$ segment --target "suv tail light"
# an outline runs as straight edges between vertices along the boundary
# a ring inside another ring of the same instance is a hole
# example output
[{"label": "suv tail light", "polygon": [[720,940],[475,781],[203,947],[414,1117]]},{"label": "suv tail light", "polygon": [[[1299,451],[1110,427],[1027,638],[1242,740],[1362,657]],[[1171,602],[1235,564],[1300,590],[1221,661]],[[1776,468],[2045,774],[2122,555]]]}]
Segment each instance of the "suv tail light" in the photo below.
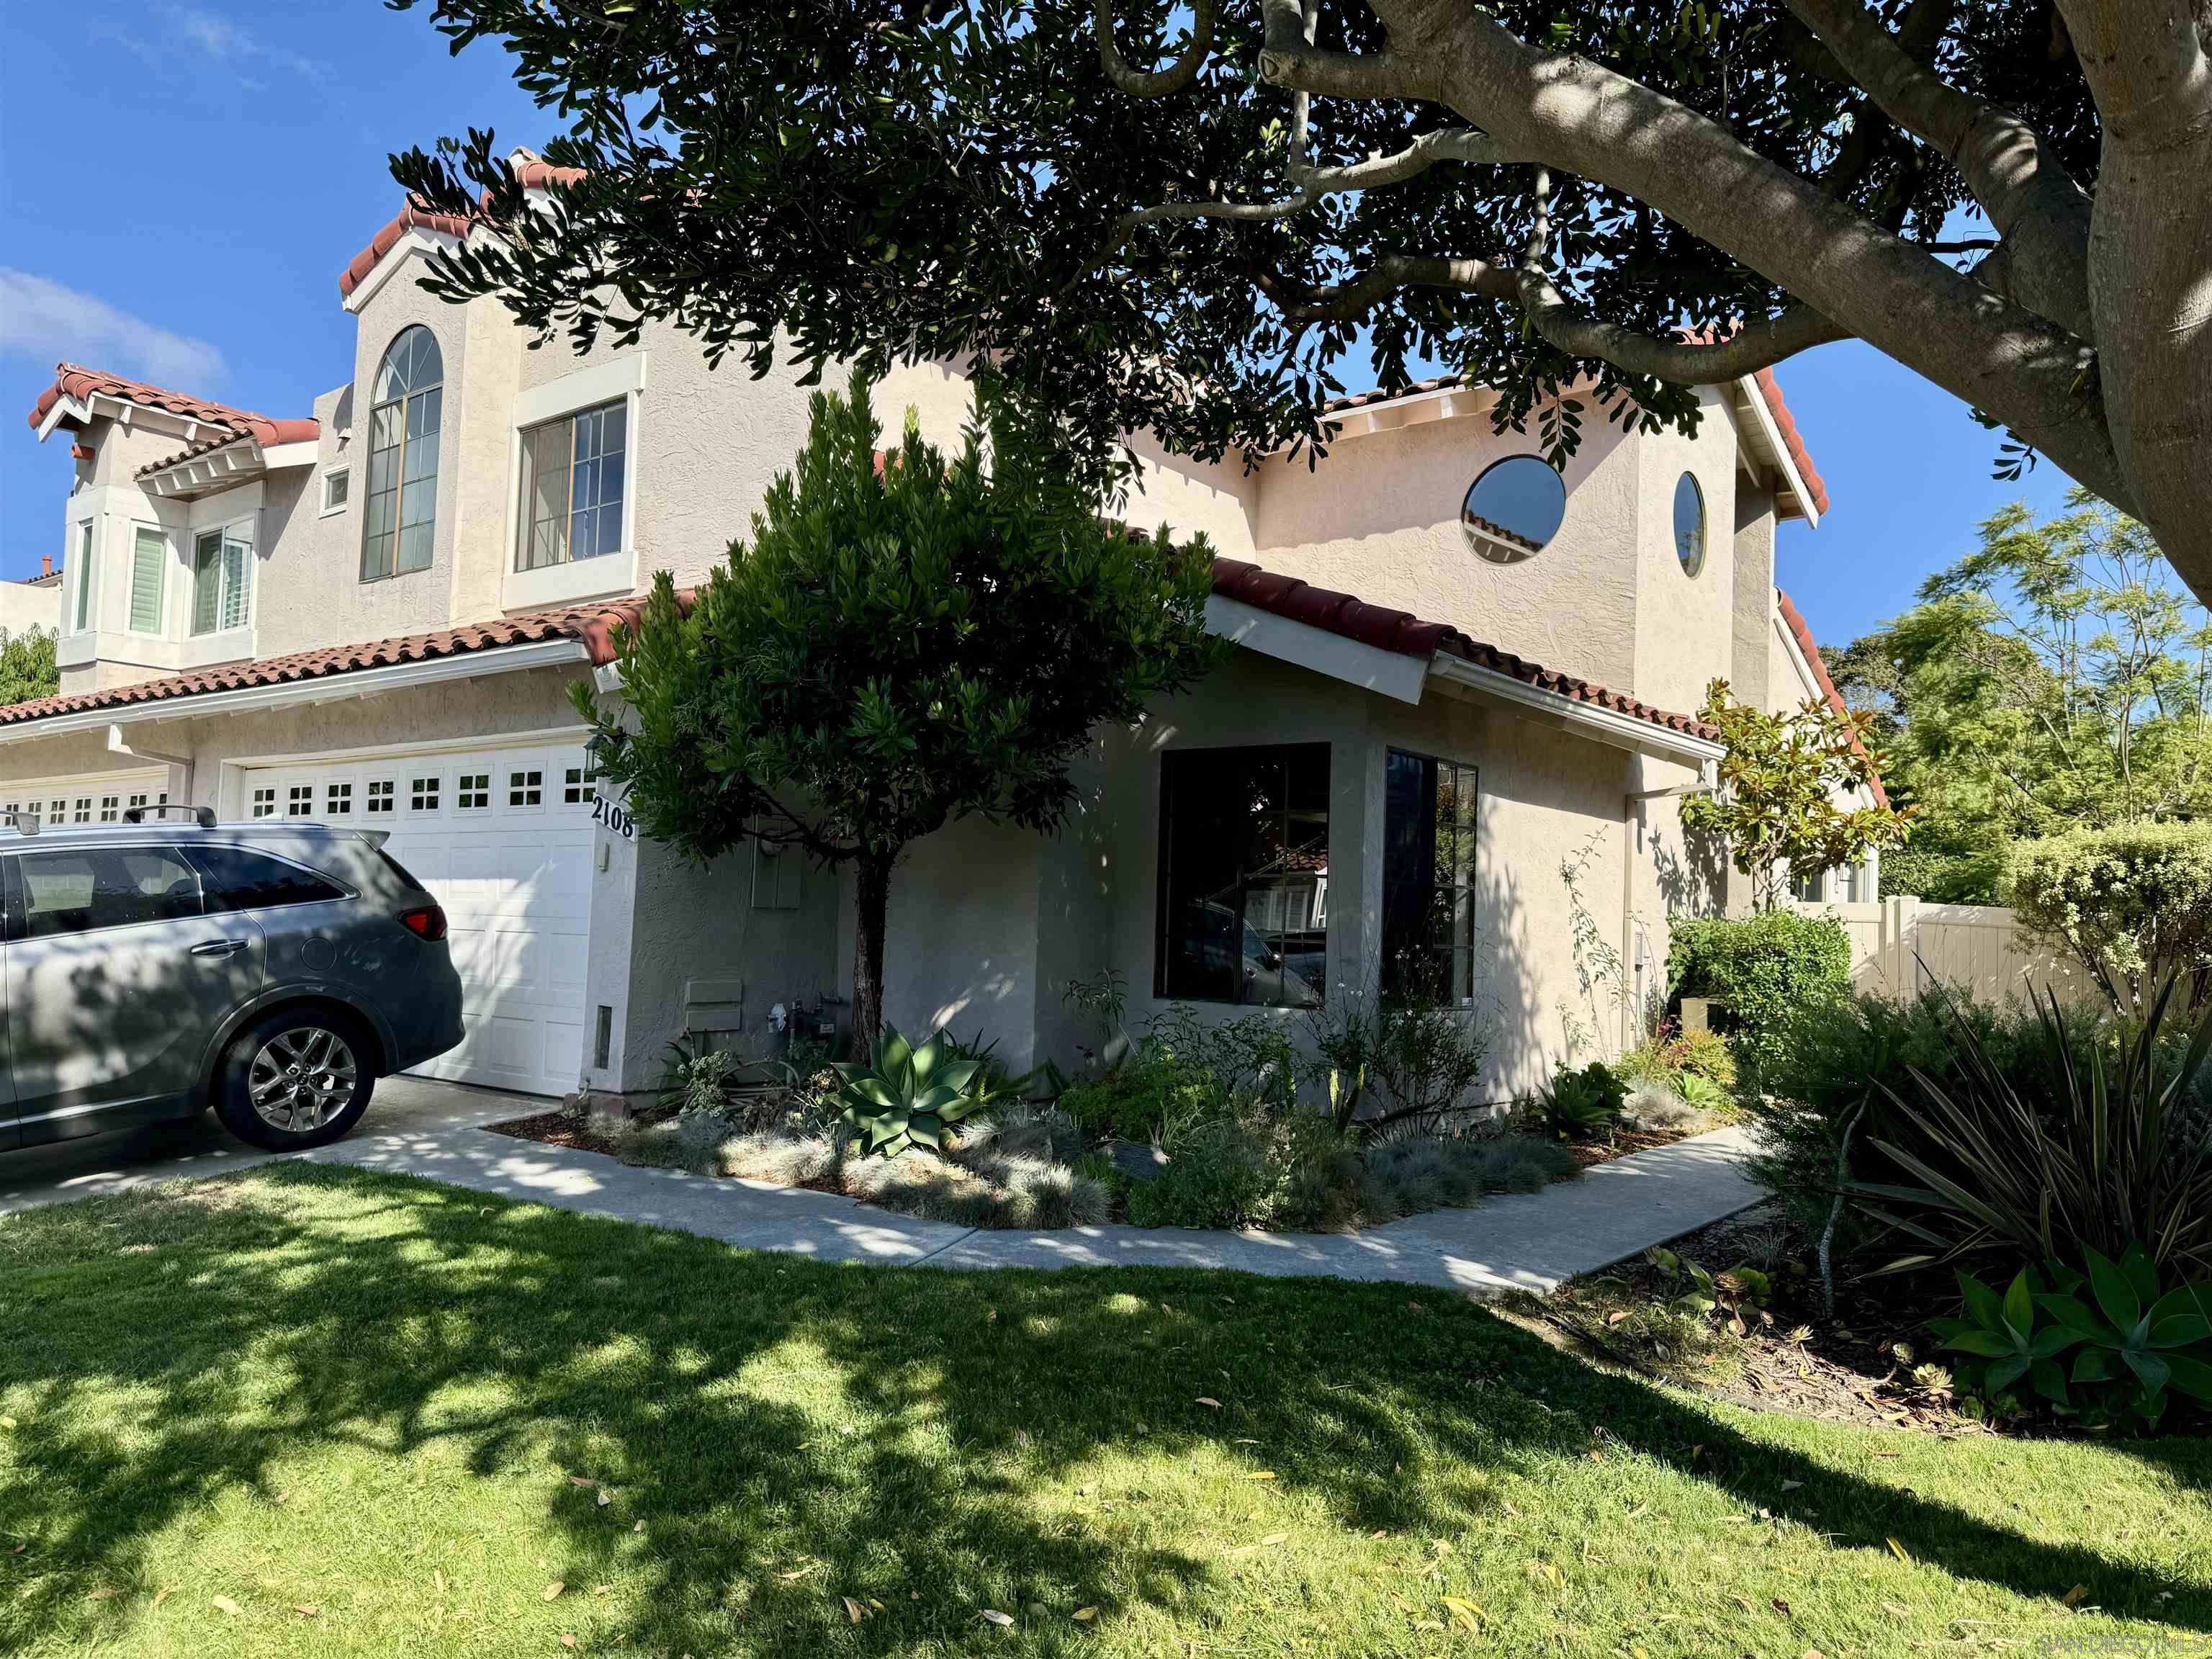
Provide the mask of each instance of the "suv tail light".
[{"label": "suv tail light", "polygon": [[404,927],[423,939],[434,942],[445,939],[448,930],[447,918],[441,907],[435,903],[410,908],[400,913],[398,919]]}]

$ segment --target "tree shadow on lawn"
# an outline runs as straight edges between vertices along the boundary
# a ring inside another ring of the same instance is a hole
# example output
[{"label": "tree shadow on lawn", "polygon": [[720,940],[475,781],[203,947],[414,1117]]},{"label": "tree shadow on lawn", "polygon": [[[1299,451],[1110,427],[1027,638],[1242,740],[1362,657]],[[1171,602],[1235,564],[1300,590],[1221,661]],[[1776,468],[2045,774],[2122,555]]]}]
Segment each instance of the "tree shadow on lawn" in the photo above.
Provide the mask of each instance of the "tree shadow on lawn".
[{"label": "tree shadow on lawn", "polygon": [[[0,1469],[0,1520],[46,1564],[30,1596],[0,1609],[0,1636],[75,1623],[87,1637],[125,1628],[125,1603],[83,1604],[94,1589],[131,1583],[153,1535],[238,1486],[266,1491],[276,1466],[333,1446],[399,1455],[443,1442],[480,1475],[554,1461],[617,1490],[618,1505],[565,1483],[550,1510],[570,1551],[556,1575],[648,1579],[621,1644],[652,1651],[819,1652],[831,1637],[862,1653],[973,1638],[980,1609],[1047,1601],[1036,1651],[1077,1651],[1076,1605],[1183,1607],[1219,1572],[1218,1550],[1194,1540],[1145,1547],[1040,1508],[1033,1494],[1117,1453],[1222,1457],[1316,1500],[1340,1527],[1448,1536],[1494,1505],[1501,1472],[1540,1479],[1563,1460],[1639,1455],[1824,1532],[1835,1547],[1899,1546],[1917,1561],[2054,1604],[2077,1584],[2110,1613],[2212,1629],[2205,1587],[1987,1522],[1930,1495],[1859,1478],[1779,1444],[1753,1440],[1685,1400],[1591,1368],[1445,1291],[1164,1269],[958,1273],[817,1265],[390,1176],[295,1166],[82,1205],[0,1237],[20,1259],[0,1271],[0,1386],[27,1389],[33,1403]],[[71,1415],[86,1389],[121,1389],[128,1428]],[[837,1592],[891,1605],[899,1614],[850,1627]],[[2201,1485],[2209,1449],[2164,1454],[2175,1482]]]}]

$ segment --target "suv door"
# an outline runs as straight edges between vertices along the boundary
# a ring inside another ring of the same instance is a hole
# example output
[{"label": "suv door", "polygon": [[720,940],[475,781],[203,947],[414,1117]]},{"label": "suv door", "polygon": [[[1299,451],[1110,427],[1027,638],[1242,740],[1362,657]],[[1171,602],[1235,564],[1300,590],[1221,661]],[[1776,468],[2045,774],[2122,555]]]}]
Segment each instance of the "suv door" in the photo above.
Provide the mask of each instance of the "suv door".
[{"label": "suv door", "polygon": [[265,957],[260,929],[242,915],[204,915],[199,875],[175,847],[132,842],[17,851],[7,858],[8,941],[3,969],[9,1018],[9,1062],[21,1142],[30,1144],[94,1133],[155,1117],[187,1114],[204,1105],[204,1062],[220,1022],[259,990]]}]

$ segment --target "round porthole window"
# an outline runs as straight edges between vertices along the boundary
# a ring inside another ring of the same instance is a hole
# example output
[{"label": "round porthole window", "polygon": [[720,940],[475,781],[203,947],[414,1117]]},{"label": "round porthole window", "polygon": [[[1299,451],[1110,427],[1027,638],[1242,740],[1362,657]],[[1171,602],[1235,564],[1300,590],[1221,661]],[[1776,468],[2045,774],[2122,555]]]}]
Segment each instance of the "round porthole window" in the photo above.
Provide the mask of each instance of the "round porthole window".
[{"label": "round porthole window", "polygon": [[1495,462],[1478,477],[1463,499],[1462,524],[1472,550],[1488,562],[1507,565],[1524,561],[1541,550],[1559,531],[1565,513],[1566,492],[1559,472],[1534,455],[1516,455]]},{"label": "round porthole window", "polygon": [[1701,490],[1693,474],[1685,471],[1679,478],[1674,498],[1674,534],[1678,557],[1686,574],[1694,578],[1701,572],[1706,552],[1706,513]]}]

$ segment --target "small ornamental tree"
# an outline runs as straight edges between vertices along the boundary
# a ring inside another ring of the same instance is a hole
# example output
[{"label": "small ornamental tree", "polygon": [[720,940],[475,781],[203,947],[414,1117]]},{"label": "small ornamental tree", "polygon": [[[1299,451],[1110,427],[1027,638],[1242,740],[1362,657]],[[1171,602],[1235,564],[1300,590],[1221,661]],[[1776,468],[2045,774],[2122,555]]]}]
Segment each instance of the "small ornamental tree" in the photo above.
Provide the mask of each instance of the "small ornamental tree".
[{"label": "small ornamental tree", "polygon": [[[1719,765],[1719,792],[1686,799],[1681,815],[1686,827],[1725,839],[1735,869],[1753,879],[1755,908],[1771,910],[1782,893],[1784,873],[1802,875],[1858,861],[1870,851],[1899,846],[1907,839],[1916,809],[1881,805],[1873,790],[1883,757],[1869,739],[1870,716],[1838,712],[1822,699],[1809,700],[1793,715],[1768,714],[1735,698],[1725,679],[1711,681],[1701,716],[1721,731],[1725,751]],[[1856,808],[1838,805],[1837,795],[1863,790],[1875,803]]]},{"label": "small ornamental tree", "polygon": [[2141,1018],[2168,979],[2180,979],[2190,1006],[2201,1009],[2212,981],[2212,823],[2137,823],[2083,829],[2016,846],[2009,863],[2009,884],[2015,913],[2029,933],[2074,955],[2122,1018]]},{"label": "small ornamental tree", "polygon": [[599,708],[586,685],[576,688],[602,772],[628,789],[628,805],[644,832],[703,862],[753,840],[799,848],[823,863],[852,862],[855,871],[854,1056],[866,1058],[880,1025],[885,921],[893,866],[907,844],[970,813],[1047,832],[1060,823],[1073,796],[1067,766],[1099,725],[1133,721],[1152,697],[1189,686],[1228,648],[1204,631],[1212,557],[1202,537],[1185,545],[1131,533],[1101,516],[1104,477],[1078,465],[1049,432],[1018,419],[984,393],[991,412],[951,461],[910,429],[901,449],[882,454],[866,378],[856,371],[847,396],[814,395],[810,437],[793,472],[778,476],[752,528],[684,608],[666,573],[658,575],[635,631],[621,633],[617,650],[628,709]]},{"label": "small ornamental tree", "polygon": [[57,659],[57,633],[35,626],[6,639],[0,647],[0,707],[56,695],[58,690],[59,678]]}]

